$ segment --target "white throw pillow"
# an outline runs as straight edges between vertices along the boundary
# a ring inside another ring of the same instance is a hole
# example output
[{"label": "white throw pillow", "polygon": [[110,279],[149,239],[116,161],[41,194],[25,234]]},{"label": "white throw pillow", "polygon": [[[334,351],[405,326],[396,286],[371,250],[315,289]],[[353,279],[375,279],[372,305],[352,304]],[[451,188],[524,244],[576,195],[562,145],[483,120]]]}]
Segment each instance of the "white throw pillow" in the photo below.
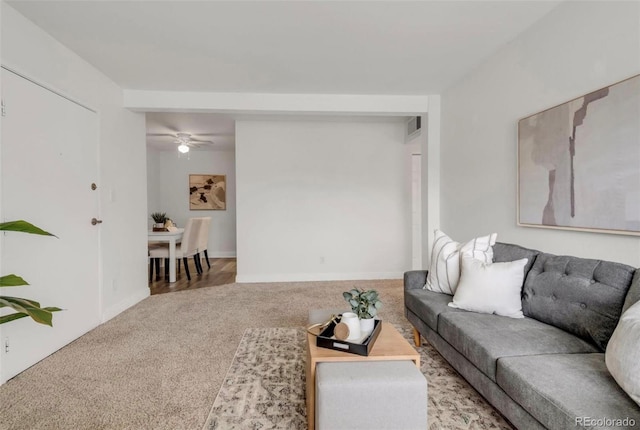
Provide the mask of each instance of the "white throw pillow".
[{"label": "white throw pillow", "polygon": [[436,230],[427,280],[424,288],[431,291],[453,295],[456,291],[460,275],[460,255],[467,254],[486,263],[491,263],[493,259],[493,246],[496,241],[497,235],[496,233],[486,236],[475,238],[463,244],[454,241],[440,230]]},{"label": "white throw pillow", "polygon": [[449,306],[456,308],[483,313],[492,313],[513,318],[524,318],[521,301],[521,294],[524,278],[524,268],[528,260],[526,258],[510,262],[496,263],[487,263],[463,254],[461,275],[457,290]]},{"label": "white throw pillow", "polygon": [[640,405],[640,301],[629,308],[622,316],[607,346],[605,357],[606,366],[613,377],[620,386],[634,401]]}]

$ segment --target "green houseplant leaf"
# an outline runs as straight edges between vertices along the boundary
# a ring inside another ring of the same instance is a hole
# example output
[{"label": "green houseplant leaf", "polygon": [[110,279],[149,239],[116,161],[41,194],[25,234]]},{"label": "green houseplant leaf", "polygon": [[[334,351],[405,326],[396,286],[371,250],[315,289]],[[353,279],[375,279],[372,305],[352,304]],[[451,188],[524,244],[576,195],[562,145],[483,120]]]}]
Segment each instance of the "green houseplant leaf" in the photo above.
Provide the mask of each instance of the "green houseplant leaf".
[{"label": "green houseplant leaf", "polygon": [[57,308],[41,308],[39,303],[31,300],[13,297],[4,296],[0,296],[0,307],[9,307],[15,310],[19,313],[25,314],[31,317],[36,322],[47,325],[52,326],[52,312],[61,310]]},{"label": "green houseplant leaf", "polygon": [[32,317],[36,322],[47,325],[52,326],[52,312],[61,311],[62,309],[55,307],[48,307],[44,308],[40,308],[41,313],[34,315],[33,312],[17,312],[4,316],[0,316],[0,324],[6,323],[15,320],[26,317]]},{"label": "green houseplant leaf", "polygon": [[[63,310],[56,307],[50,307],[42,308],[40,304],[33,300],[23,298],[6,296],[0,296],[0,308],[10,308],[16,312],[9,314],[0,316],[0,324],[2,324],[26,317],[32,318],[35,322],[46,325],[52,326],[52,313]],[[0,223],[0,230],[58,237],[23,220],[7,222]],[[14,287],[18,286],[29,285],[22,277],[14,274],[0,276],[0,287]]]},{"label": "green houseplant leaf", "polygon": [[14,274],[9,274],[11,275],[7,275],[0,277],[0,287],[9,287],[18,286],[29,285],[24,279]]},{"label": "green houseplant leaf", "polygon": [[9,231],[13,231],[33,234],[40,235],[51,236],[58,237],[48,232],[43,230],[38,227],[23,220],[16,221],[12,221],[0,223],[0,230]]}]

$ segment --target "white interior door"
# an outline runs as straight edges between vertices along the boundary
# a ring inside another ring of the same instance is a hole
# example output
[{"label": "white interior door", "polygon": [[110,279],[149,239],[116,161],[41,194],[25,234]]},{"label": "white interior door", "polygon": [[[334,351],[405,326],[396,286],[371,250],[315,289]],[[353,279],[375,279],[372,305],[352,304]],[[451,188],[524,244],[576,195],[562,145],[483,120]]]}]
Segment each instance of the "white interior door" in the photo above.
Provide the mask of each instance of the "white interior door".
[{"label": "white interior door", "polygon": [[2,294],[28,298],[39,301],[43,306],[57,306],[65,310],[54,314],[53,327],[44,326],[25,318],[1,325],[2,347],[0,351],[0,383],[7,380],[98,325],[100,320],[99,227],[90,224],[92,217],[98,218],[99,190],[91,190],[91,184],[98,179],[98,121],[96,113],[11,72],[2,69],[2,97],[6,110],[2,120],[1,192],[3,221],[24,219],[58,236],[58,238],[8,232],[2,239],[2,274],[14,273],[24,277],[31,285],[25,287],[3,288]]}]

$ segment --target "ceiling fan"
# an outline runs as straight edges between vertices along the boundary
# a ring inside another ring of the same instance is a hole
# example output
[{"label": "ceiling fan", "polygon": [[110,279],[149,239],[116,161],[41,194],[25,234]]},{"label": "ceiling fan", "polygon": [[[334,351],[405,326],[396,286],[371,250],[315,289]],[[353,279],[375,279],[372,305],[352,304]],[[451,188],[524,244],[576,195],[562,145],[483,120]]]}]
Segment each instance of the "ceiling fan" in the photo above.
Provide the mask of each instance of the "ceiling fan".
[{"label": "ceiling fan", "polygon": [[[169,137],[174,139],[174,143],[178,144],[177,148],[179,152],[184,153],[189,152],[190,148],[197,148],[204,145],[211,145],[215,143],[210,140],[206,140],[195,138],[193,134],[182,132],[178,132],[176,133],[151,133],[146,135],[149,137]],[[208,134],[201,134],[198,136],[205,136]]]}]

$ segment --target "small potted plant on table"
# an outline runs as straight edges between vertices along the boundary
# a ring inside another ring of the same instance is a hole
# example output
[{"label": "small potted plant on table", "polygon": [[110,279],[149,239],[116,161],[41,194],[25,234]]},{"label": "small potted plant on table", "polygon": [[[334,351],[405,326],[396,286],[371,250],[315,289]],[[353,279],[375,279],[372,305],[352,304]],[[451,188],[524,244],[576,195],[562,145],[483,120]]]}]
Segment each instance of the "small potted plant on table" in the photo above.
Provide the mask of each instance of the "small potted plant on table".
[{"label": "small potted plant on table", "polygon": [[153,226],[153,231],[165,231],[165,223],[167,219],[166,213],[156,212],[155,212],[151,214],[151,218],[153,219],[155,223]]},{"label": "small potted plant on table", "polygon": [[374,318],[382,306],[377,290],[370,290],[366,291],[355,288],[347,292],[343,292],[343,297],[349,304],[354,312],[360,320],[361,332],[372,333],[374,326]]}]

